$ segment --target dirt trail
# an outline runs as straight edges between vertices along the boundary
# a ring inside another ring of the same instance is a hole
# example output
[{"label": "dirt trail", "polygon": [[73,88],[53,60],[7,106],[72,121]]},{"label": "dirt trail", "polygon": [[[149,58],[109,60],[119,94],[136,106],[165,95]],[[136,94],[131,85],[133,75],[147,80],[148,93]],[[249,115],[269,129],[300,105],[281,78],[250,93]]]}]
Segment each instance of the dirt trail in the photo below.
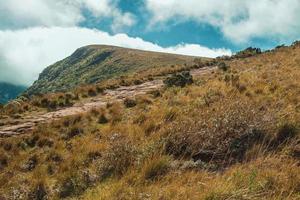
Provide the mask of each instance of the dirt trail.
[{"label": "dirt trail", "polygon": [[[48,123],[52,121],[58,120],[64,117],[88,112],[95,108],[98,108],[106,105],[107,102],[120,101],[128,97],[133,97],[137,95],[145,94],[152,91],[162,88],[164,84],[162,80],[158,79],[153,81],[146,82],[140,85],[128,86],[120,87],[116,89],[112,90],[107,90],[101,95],[92,98],[88,98],[85,102],[81,103],[77,103],[70,107],[51,112],[40,114],[33,116],[28,116],[23,119],[22,118],[22,122],[16,125],[5,125],[0,127],[0,138],[6,137],[17,136],[29,132],[35,128],[39,124],[44,123]],[[191,70],[191,76],[199,76],[210,72],[216,68],[214,67],[207,67],[199,69]]]}]

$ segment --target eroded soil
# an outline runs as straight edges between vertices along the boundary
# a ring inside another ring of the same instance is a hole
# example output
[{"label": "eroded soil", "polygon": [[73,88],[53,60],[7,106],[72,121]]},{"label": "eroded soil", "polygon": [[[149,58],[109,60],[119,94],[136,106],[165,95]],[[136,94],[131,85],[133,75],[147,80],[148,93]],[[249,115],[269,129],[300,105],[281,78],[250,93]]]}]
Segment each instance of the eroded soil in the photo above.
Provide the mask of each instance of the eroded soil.
[{"label": "eroded soil", "polygon": [[[25,134],[31,131],[39,124],[44,123],[48,123],[65,117],[88,112],[95,108],[99,108],[106,105],[109,102],[122,101],[126,98],[128,98],[143,94],[160,89],[164,86],[163,81],[160,79],[152,81],[146,82],[140,85],[129,86],[125,86],[112,90],[107,90],[102,94],[92,98],[88,98],[83,102],[77,103],[70,107],[61,109],[56,111],[43,113],[37,113],[25,116],[17,123],[15,125],[11,124],[0,126],[0,137],[6,137],[17,136],[21,134]],[[216,69],[216,67],[207,67],[199,69],[191,70],[191,76],[200,76],[210,72]]]}]

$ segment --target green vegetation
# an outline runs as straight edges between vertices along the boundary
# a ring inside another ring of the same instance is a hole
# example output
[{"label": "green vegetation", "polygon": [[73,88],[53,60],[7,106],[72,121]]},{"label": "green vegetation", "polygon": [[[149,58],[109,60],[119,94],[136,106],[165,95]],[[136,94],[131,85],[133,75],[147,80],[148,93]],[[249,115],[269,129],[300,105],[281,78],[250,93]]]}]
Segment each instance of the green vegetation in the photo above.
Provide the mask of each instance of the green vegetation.
[{"label": "green vegetation", "polygon": [[75,51],[71,56],[48,67],[41,73],[39,79],[27,91],[28,94],[35,94],[61,91],[65,91],[80,85],[84,85],[98,82],[112,78],[117,78],[131,74],[135,72],[139,73],[145,70],[151,69],[152,70],[171,66],[175,69],[177,65],[191,64],[193,63],[194,57],[185,56],[161,53],[129,49],[117,47],[100,45],[95,45],[93,46],[89,46],[83,47]]}]

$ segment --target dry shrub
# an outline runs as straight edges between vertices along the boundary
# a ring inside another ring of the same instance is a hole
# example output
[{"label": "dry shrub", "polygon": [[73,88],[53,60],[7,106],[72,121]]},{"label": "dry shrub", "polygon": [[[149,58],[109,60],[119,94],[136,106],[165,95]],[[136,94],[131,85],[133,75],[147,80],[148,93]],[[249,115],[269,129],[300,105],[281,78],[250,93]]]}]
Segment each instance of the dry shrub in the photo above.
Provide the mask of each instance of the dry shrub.
[{"label": "dry shrub", "polygon": [[138,105],[139,104],[140,106],[140,104],[145,105],[152,104],[153,103],[151,97],[150,99],[149,95],[140,95],[136,97],[136,101]]},{"label": "dry shrub", "polygon": [[65,138],[67,140],[71,139],[76,136],[80,135],[84,133],[84,130],[82,128],[78,127],[74,126],[76,127],[72,127],[68,133],[67,131],[67,134]]},{"label": "dry shrub", "polygon": [[115,103],[108,103],[107,105],[108,113],[110,116],[111,121],[112,123],[116,123],[120,121],[121,121],[122,117],[123,117],[123,113],[124,113],[122,104],[118,102],[113,102]]},{"label": "dry shrub", "polygon": [[90,88],[88,91],[88,95],[92,97],[97,95],[97,93],[95,89],[94,88]]},{"label": "dry shrub", "polygon": [[162,176],[167,173],[170,167],[170,158],[166,156],[161,156],[157,155],[159,156],[154,156],[146,161],[142,169],[142,175],[144,179],[149,180],[156,180],[160,178]]},{"label": "dry shrub", "polygon": [[65,198],[73,196],[77,196],[81,194],[86,190],[88,186],[84,180],[82,176],[82,174],[78,174],[76,173],[65,178],[60,186],[59,191],[59,197],[61,198]]},{"label": "dry shrub", "polygon": [[263,114],[255,109],[255,107],[245,103],[237,102],[228,104],[221,102],[226,106],[219,106],[217,111],[216,108],[209,108],[199,115],[196,119],[178,124],[170,129],[166,147],[166,152],[177,157],[193,158],[195,160],[200,160],[206,162],[212,161],[229,163],[238,161],[242,161],[247,150],[251,148],[254,144],[262,142],[266,136],[264,130],[266,124],[263,120]]},{"label": "dry shrub", "polygon": [[136,106],[137,104],[136,100],[131,98],[126,98],[124,101],[124,106],[125,104],[126,108],[131,108]]},{"label": "dry shrub", "polygon": [[98,168],[100,175],[101,178],[103,179],[107,178],[111,176],[120,176],[124,174],[129,168],[133,166],[136,159],[136,154],[137,154],[136,150],[134,146],[131,142],[124,138],[118,138],[118,141],[112,141],[111,143],[111,147],[104,153],[103,154],[101,162]]},{"label": "dry shrub", "polygon": [[183,87],[187,85],[189,85],[193,83],[193,77],[191,76],[189,71],[184,71],[180,73],[173,74],[169,77],[168,77],[164,80],[164,84],[168,87],[176,86],[177,87]]},{"label": "dry shrub", "polygon": [[99,118],[98,121],[99,124],[105,124],[109,122],[109,120],[105,114],[103,113],[102,113]]},{"label": "dry shrub", "polygon": [[77,115],[66,117],[63,119],[63,125],[66,127],[73,126],[81,122],[83,118],[83,115],[79,114]]},{"label": "dry shrub", "polygon": [[44,200],[48,199],[47,194],[47,190],[44,183],[42,182],[39,183],[34,186],[33,192],[32,190],[31,194],[30,192],[28,196],[29,199],[38,200]]},{"label": "dry shrub", "polygon": [[276,136],[274,143],[277,145],[279,145],[287,142],[292,139],[297,135],[298,131],[299,131],[297,126],[294,124],[286,123],[281,126],[280,127]]}]

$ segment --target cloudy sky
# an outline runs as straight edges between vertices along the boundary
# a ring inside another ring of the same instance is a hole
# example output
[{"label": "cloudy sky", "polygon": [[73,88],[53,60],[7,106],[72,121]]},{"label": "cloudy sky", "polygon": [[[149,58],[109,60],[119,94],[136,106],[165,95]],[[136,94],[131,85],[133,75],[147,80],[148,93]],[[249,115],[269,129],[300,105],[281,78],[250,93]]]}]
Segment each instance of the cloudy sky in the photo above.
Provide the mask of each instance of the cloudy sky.
[{"label": "cloudy sky", "polygon": [[16,84],[29,85],[38,78],[39,73],[47,66],[69,55],[81,46],[92,44],[105,44],[149,50],[199,56],[214,57],[221,55],[229,55],[248,46],[254,46],[268,49],[280,44],[288,44],[300,38],[300,0],[183,0],[40,0],[1,0],[0,5],[0,82],[2,81]]}]

